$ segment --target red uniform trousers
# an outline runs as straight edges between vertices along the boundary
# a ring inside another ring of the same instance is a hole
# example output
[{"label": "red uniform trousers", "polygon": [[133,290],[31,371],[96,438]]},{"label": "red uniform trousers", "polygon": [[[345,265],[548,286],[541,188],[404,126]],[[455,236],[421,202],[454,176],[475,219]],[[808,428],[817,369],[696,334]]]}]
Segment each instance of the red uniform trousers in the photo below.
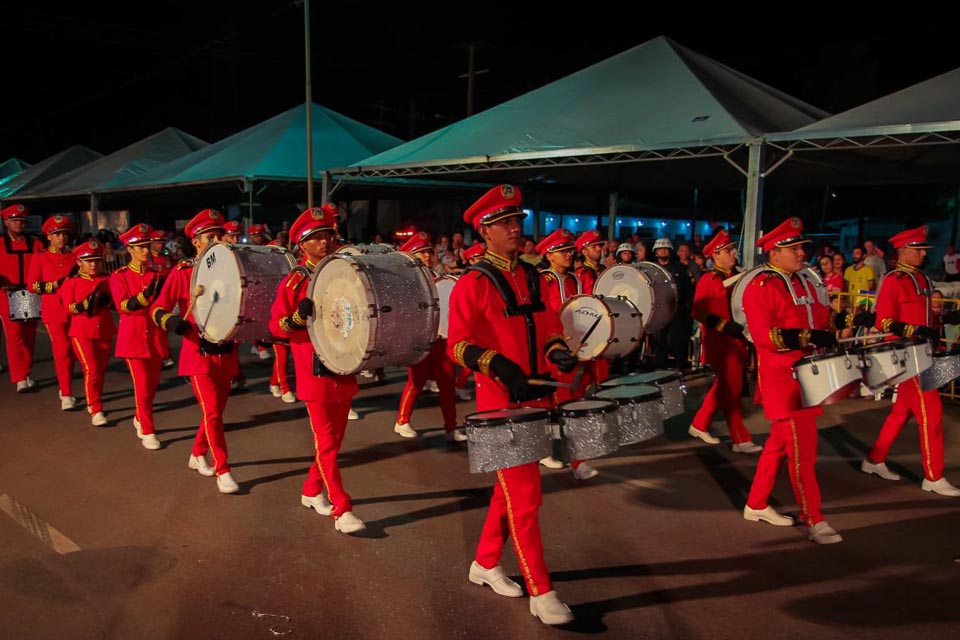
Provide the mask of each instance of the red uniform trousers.
[{"label": "red uniform trousers", "polygon": [[282,394],[290,391],[289,378],[287,368],[289,360],[290,349],[288,344],[276,343],[272,344],[275,356],[272,372],[269,384],[272,386],[279,386]]},{"label": "red uniform trousers", "polygon": [[472,372],[469,368],[465,367],[461,367],[457,373],[454,384],[455,389],[464,389],[466,386],[470,376]]},{"label": "red uniform trousers", "polygon": [[328,497],[333,506],[332,514],[334,518],[352,510],[351,498],[344,488],[337,458],[345,433],[350,407],[350,396],[346,396],[340,401],[325,402],[309,401],[305,402],[314,437],[315,459],[308,471],[308,476],[303,486],[302,495],[313,497],[319,494],[326,487]]},{"label": "red uniform trousers", "polygon": [[456,399],[454,386],[455,372],[455,364],[447,355],[447,339],[440,339],[435,341],[427,357],[419,363],[408,368],[408,379],[402,394],[396,423],[408,424],[416,400],[427,380],[434,379],[438,388],[445,431],[450,432],[456,429],[457,423]]},{"label": "red uniform trousers", "polygon": [[229,395],[232,373],[223,376],[222,371],[230,371],[231,367],[225,361],[233,356],[229,355],[207,355],[212,365],[210,373],[200,373],[190,376],[191,385],[201,408],[201,420],[191,454],[201,458],[210,450],[216,476],[221,475],[230,471],[227,448],[225,437],[223,416]]},{"label": "red uniform trousers", "polygon": [[743,373],[745,365],[745,355],[736,349],[724,349],[720,352],[705,359],[715,372],[714,382],[708,391],[692,421],[692,426],[701,431],[707,431],[718,408],[723,411],[733,443],[744,443],[752,440],[752,436],[747,430],[743,421],[743,412],[741,400],[743,385]]},{"label": "red uniform trousers", "polygon": [[752,509],[761,510],[767,507],[781,462],[785,456],[788,462],[790,480],[800,512],[801,521],[809,528],[824,519],[820,510],[821,496],[814,468],[816,460],[818,437],[815,412],[799,411],[789,418],[772,421],[770,435],[763,447],[746,505]]},{"label": "red uniform trousers", "polygon": [[943,428],[943,412],[942,403],[937,389],[922,391],[918,376],[897,385],[897,396],[890,413],[883,424],[879,435],[868,455],[869,459],[875,463],[884,462],[891,446],[912,412],[918,422],[923,466],[925,478],[930,481],[936,481],[943,477],[944,461]]},{"label": "red uniform trousers", "polygon": [[539,509],[542,504],[541,480],[538,461],[496,471],[497,481],[480,538],[475,559],[480,566],[489,569],[499,564],[505,542],[508,536],[512,538],[520,567],[529,592],[533,596],[539,596],[552,590],[549,573],[544,560],[542,538],[539,523]]},{"label": "red uniform trousers", "polygon": [[126,362],[132,378],[133,383],[136,409],[135,415],[141,426],[143,434],[153,434],[155,430],[153,418],[153,404],[160,377],[162,362],[161,358],[127,358]]},{"label": "red uniform trousers", "polygon": [[45,327],[50,337],[55,370],[60,394],[64,397],[72,396],[72,379],[77,357],[71,347],[71,341],[68,335],[69,323],[50,322],[52,323],[45,323]]},{"label": "red uniform trousers", "polygon": [[94,414],[103,410],[102,395],[105,374],[110,357],[112,344],[112,337],[101,339],[78,337],[71,338],[73,349],[82,367],[84,378],[84,386],[88,413]]},{"label": "red uniform trousers", "polygon": [[12,321],[9,316],[9,304],[7,299],[6,292],[0,291],[0,318],[6,338],[7,359],[11,382],[16,383],[21,381],[31,374],[37,326],[37,320],[23,321]]}]

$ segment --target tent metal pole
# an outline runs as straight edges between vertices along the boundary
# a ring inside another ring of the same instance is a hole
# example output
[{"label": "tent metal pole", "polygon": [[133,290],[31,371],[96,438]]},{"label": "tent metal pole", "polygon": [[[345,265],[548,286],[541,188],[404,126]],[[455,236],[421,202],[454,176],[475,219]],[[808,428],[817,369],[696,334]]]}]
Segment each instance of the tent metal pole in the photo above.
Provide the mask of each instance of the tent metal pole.
[{"label": "tent metal pole", "polygon": [[608,240],[615,240],[615,225],[617,213],[619,198],[618,192],[610,192],[608,202]]},{"label": "tent metal pole", "polygon": [[310,26],[310,0],[304,0],[305,55],[305,82],[306,104],[306,129],[307,169],[307,186],[308,208],[312,208],[314,203],[313,183],[312,124],[311,118],[312,104],[311,71],[311,49]]},{"label": "tent metal pole", "polygon": [[533,232],[532,236],[535,242],[540,241],[540,234],[541,208],[541,195],[539,191],[534,193],[534,206],[532,214],[533,222]]},{"label": "tent metal pole", "polygon": [[743,253],[743,268],[750,269],[756,264],[757,253],[755,247],[756,240],[758,239],[762,222],[762,205],[763,183],[762,166],[765,153],[765,143],[761,140],[748,142],[749,152],[746,191],[746,198],[742,232]]},{"label": "tent metal pole", "polygon": [[329,171],[324,171],[322,175],[321,198],[321,204],[327,204],[330,200],[330,181],[331,177]]},{"label": "tent metal pole", "polygon": [[95,235],[99,230],[99,206],[98,208],[99,199],[96,193],[90,193],[91,226],[93,235]]}]

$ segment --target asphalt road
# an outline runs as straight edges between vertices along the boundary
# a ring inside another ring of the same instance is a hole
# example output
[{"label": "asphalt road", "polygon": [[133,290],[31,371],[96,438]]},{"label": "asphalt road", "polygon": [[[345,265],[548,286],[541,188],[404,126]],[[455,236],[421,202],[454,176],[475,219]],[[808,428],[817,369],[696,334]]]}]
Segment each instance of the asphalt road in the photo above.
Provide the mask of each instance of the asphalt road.
[{"label": "asphalt road", "polygon": [[[423,394],[412,420],[421,437],[404,441],[391,431],[406,372],[392,369],[382,384],[363,379],[354,407],[363,417],[349,425],[341,456],[345,485],[368,529],[361,538],[335,532],[333,522],[299,505],[300,488],[313,451],[303,403],[285,404],[267,393],[269,366],[243,350],[242,361],[251,387],[231,397],[226,411],[228,447],[240,495],[220,495],[213,479],[202,477],[185,466],[200,413],[187,383],[165,370],[157,400],[159,452],[142,449],[132,426],[133,400],[126,366],[113,360],[106,381],[107,428],[93,428],[85,411],[60,412],[46,335],[40,332],[35,376],[38,392],[17,395],[4,372],[0,390],[0,626],[4,638],[274,638],[271,626],[291,638],[532,638],[597,634],[613,638],[862,638],[872,640],[954,637],[960,630],[960,609],[954,601],[960,587],[960,501],[922,492],[916,423],[910,422],[892,449],[890,466],[905,477],[893,483],[859,473],[859,462],[877,432],[890,402],[859,398],[831,406],[821,420],[818,469],[827,520],[845,536],[843,544],[821,547],[806,540],[804,530],[745,522],[740,515],[757,457],[732,453],[723,423],[713,424],[725,442],[711,447],[686,435],[690,416],[706,389],[705,380],[691,380],[686,415],[668,420],[667,435],[592,462],[601,475],[581,483],[564,470],[543,470],[544,503],[541,514],[547,562],[559,594],[573,609],[578,621],[565,628],[547,628],[529,615],[526,599],[506,599],[465,579],[483,520],[493,476],[469,474],[466,448],[444,443],[436,394]],[[946,402],[947,477],[960,484],[960,406]],[[777,507],[796,514],[785,468],[774,492]],[[763,442],[768,423],[750,406],[747,427]],[[502,564],[518,580],[516,560],[509,546]],[[473,402],[459,402],[461,418],[473,410]]]}]

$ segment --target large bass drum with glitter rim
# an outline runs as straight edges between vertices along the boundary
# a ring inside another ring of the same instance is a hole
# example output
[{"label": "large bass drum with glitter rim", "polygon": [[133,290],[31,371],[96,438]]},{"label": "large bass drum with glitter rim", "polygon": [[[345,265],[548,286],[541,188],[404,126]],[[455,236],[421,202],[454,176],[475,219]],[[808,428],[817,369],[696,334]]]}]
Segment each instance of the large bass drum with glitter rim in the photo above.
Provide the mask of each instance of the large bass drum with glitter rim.
[{"label": "large bass drum with glitter rim", "polygon": [[439,320],[438,335],[439,338],[446,338],[448,334],[449,312],[449,302],[453,289],[459,278],[458,276],[448,274],[439,277],[435,279],[435,284],[437,289],[440,314]]},{"label": "large bass drum with glitter rim", "polygon": [[[743,272],[734,283],[731,295],[731,314],[733,320],[744,327],[744,337],[752,342],[753,340],[750,334],[743,305],[743,299],[746,288],[755,277],[770,269],[767,265],[763,264]],[[819,275],[810,268],[804,268],[797,272],[797,275],[806,280],[809,286],[813,291],[817,301],[825,306],[829,306],[830,302],[827,289]]]},{"label": "large bass drum with glitter rim", "polygon": [[193,315],[201,335],[207,340],[213,342],[251,340],[271,341],[269,327],[270,311],[280,283],[296,264],[292,254],[284,248],[270,245],[262,246],[238,244],[215,243],[208,246],[195,262],[191,279],[191,292],[197,291],[198,286],[203,288],[193,306]]},{"label": "large bass drum with glitter rim", "polygon": [[23,321],[40,319],[41,315],[41,296],[26,289],[7,290],[6,294],[8,299],[10,319],[14,321]]},{"label": "large bass drum with glitter rim", "polygon": [[409,254],[400,251],[380,254],[337,254],[327,257],[318,264],[310,281],[308,295],[314,301],[314,313],[308,324],[308,331],[316,353],[327,369],[338,374],[349,374],[391,366],[407,366],[417,363],[425,357],[437,337],[439,321],[439,307],[437,290],[430,272]]},{"label": "large bass drum with glitter rim", "polygon": [[345,245],[336,250],[337,254],[355,255],[378,254],[389,253],[396,250],[391,245],[380,243],[372,243],[369,244]]},{"label": "large bass drum with glitter rim", "polygon": [[609,267],[601,272],[595,284],[593,293],[610,297],[622,296],[629,300],[640,312],[644,332],[653,333],[667,326],[675,315],[678,303],[677,289],[671,274],[657,264],[642,261],[632,264]]}]

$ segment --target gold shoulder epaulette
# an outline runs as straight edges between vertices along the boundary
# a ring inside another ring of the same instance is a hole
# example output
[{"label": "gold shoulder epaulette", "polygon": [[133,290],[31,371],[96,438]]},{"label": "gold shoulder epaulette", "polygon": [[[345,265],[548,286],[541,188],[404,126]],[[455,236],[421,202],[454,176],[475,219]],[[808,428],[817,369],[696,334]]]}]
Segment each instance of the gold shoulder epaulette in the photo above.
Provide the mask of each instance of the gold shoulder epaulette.
[{"label": "gold shoulder epaulette", "polygon": [[187,259],[179,261],[176,267],[179,271],[193,266],[193,260]]},{"label": "gold shoulder epaulette", "polygon": [[286,283],[286,287],[295,287],[306,277],[301,271],[297,270],[297,271],[292,272]]}]

